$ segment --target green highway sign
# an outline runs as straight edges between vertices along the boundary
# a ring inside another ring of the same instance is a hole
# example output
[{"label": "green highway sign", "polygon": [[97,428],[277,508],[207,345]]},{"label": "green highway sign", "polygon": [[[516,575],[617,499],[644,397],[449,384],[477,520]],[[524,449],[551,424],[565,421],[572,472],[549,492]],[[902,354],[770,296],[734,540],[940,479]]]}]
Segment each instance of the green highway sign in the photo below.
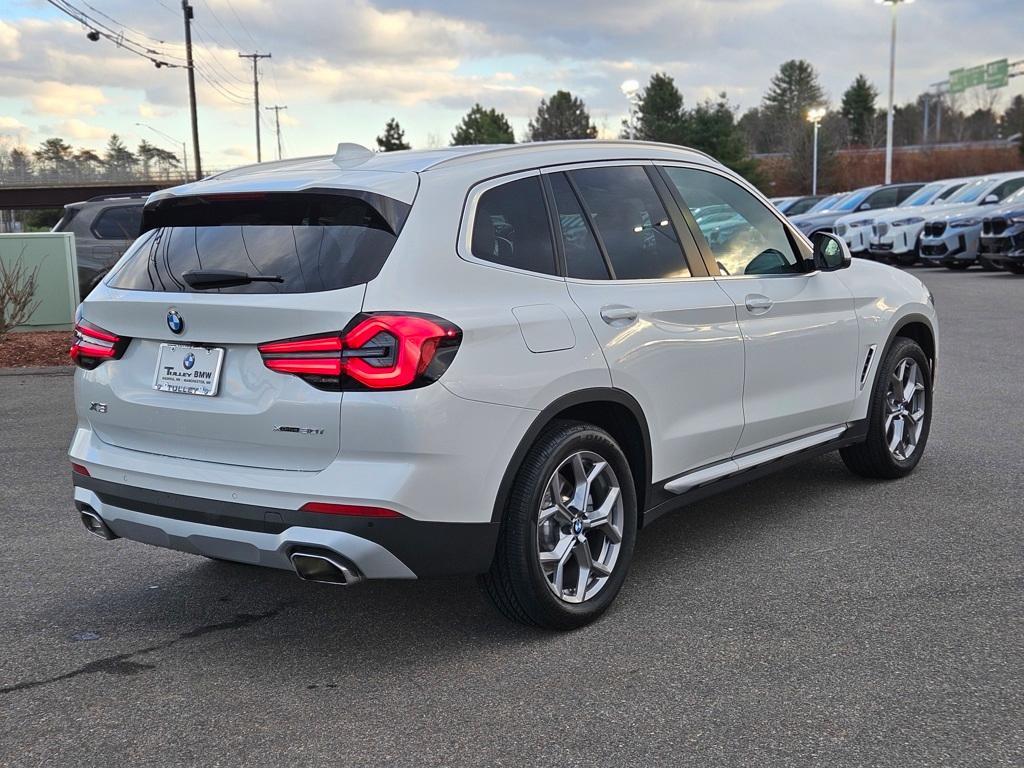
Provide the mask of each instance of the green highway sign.
[{"label": "green highway sign", "polygon": [[1009,73],[1009,60],[1005,58],[1000,60],[988,63],[985,68],[985,81],[986,85],[989,90],[1005,87],[1008,85]]},{"label": "green highway sign", "polygon": [[953,70],[949,74],[949,93],[954,94],[961,93],[971,88],[985,86],[990,90],[1008,86],[1009,70],[1008,59],[1004,58],[987,64]]}]

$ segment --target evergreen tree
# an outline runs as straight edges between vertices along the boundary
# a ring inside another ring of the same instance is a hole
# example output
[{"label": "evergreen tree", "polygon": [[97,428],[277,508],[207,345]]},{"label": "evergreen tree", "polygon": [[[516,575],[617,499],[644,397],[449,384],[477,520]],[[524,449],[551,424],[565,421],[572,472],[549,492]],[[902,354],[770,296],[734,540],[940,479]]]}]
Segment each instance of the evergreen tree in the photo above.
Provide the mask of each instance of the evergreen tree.
[{"label": "evergreen tree", "polygon": [[410,145],[406,143],[404,131],[398,122],[395,118],[390,118],[387,123],[383,135],[375,138],[380,151],[385,152],[411,149]]},{"label": "evergreen tree", "polygon": [[[806,163],[804,155],[812,143],[813,128],[806,118],[809,110],[814,107],[822,106],[825,100],[824,92],[813,66],[804,60],[790,60],[781,65],[778,72],[773,76],[768,90],[764,95],[760,111],[763,148],[771,152],[781,152],[789,155],[789,176],[800,180],[801,188],[809,188],[810,184],[804,185],[802,180],[810,174],[810,165]],[[819,167],[825,158],[820,145],[819,150]],[[826,132],[822,125],[822,139]]]},{"label": "evergreen tree", "polygon": [[72,159],[79,172],[87,176],[95,176],[97,172],[103,165],[103,160],[92,150],[80,148],[75,153]]},{"label": "evergreen tree", "polygon": [[1002,138],[1009,138],[1013,136],[1019,136],[1018,145],[1022,159],[1024,156],[1024,96],[1018,94],[1013,99],[1001,118],[1000,123],[1000,134]]},{"label": "evergreen tree", "polygon": [[150,175],[150,167],[153,159],[158,148],[143,139],[138,146],[137,151],[137,157],[141,160],[143,175],[148,178]]},{"label": "evergreen tree", "polygon": [[108,171],[115,175],[128,173],[137,162],[137,158],[127,147],[117,134],[112,134],[108,142],[104,158]]},{"label": "evergreen tree", "polygon": [[10,153],[11,177],[17,180],[24,180],[31,177],[33,170],[31,160],[27,152],[23,149],[19,148],[14,148]]},{"label": "evergreen tree", "polygon": [[506,116],[493,109],[485,110],[478,102],[464,117],[453,133],[451,142],[452,146],[486,144],[515,143],[514,134],[511,126]]},{"label": "evergreen tree", "polygon": [[863,74],[859,74],[842,96],[841,114],[848,124],[849,129],[850,143],[857,145],[868,145],[876,110],[877,91]]},{"label": "evergreen tree", "polygon": [[47,165],[57,174],[65,168],[71,158],[72,148],[62,138],[47,138],[33,154],[36,160],[41,164]]},{"label": "evergreen tree", "polygon": [[683,105],[683,98],[672,77],[664,73],[655,73],[641,95],[639,101],[637,119],[637,137],[641,139],[682,145],[687,143],[687,115]]},{"label": "evergreen tree", "polygon": [[691,111],[686,120],[688,127],[688,144],[694,148],[706,152],[723,164],[757,185],[757,162],[750,156],[746,137],[736,122],[735,111],[724,92],[719,95],[717,100],[708,99],[700,103]]},{"label": "evergreen tree", "polygon": [[795,123],[805,120],[807,111],[812,107],[819,106],[825,101],[824,92],[814,68],[809,62],[802,60],[791,60],[782,64],[778,72],[773,76],[768,90],[763,98],[763,110],[768,117],[788,123]]},{"label": "evergreen tree", "polygon": [[538,141],[564,139],[594,139],[597,134],[597,128],[591,121],[584,102],[567,91],[559,90],[548,100],[541,100],[535,119],[530,121],[527,135],[529,141]]}]

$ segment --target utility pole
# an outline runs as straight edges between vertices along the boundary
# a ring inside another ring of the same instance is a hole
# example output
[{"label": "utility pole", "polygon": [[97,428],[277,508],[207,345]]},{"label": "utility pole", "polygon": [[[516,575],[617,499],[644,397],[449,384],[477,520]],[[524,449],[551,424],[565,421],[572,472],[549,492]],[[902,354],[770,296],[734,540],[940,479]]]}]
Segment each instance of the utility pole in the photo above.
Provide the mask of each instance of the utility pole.
[{"label": "utility pole", "polygon": [[194,15],[192,7],[187,0],[182,0],[182,6],[184,17],[185,38],[188,86],[195,170],[197,180],[202,178],[197,112],[195,84],[191,34],[191,21]]},{"label": "utility pole", "polygon": [[257,158],[257,162],[262,162],[261,152],[260,129],[258,74],[258,60],[262,58],[271,58],[271,53],[261,54],[257,52],[250,54],[238,53],[239,58],[248,58],[252,59],[254,92],[256,138]]},{"label": "utility pole", "polygon": [[281,161],[282,157],[281,132],[279,115],[281,110],[287,110],[287,105],[275,105],[271,106],[265,107],[266,110],[275,112],[275,125],[277,144],[277,159]]}]

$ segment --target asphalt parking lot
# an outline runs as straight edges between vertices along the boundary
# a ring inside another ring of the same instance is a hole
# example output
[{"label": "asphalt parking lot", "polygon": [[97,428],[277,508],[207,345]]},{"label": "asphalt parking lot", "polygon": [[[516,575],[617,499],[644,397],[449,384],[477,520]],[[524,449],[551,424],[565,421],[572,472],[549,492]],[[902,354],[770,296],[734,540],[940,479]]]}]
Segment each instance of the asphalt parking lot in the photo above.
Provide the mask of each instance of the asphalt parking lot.
[{"label": "asphalt parking lot", "polygon": [[831,455],[691,507],[642,531],[631,575],[614,608],[597,624],[572,634],[546,634],[501,620],[469,580],[373,584],[347,590],[303,583],[293,575],[215,562],[123,541],[108,543],[87,535],[73,513],[66,448],[74,422],[68,376],[0,377],[0,527],[0,765],[626,765],[1019,766],[1024,764],[1024,513],[1021,442],[1024,431],[1024,277],[917,269],[935,293],[943,335],[932,439],[917,473],[898,483],[860,481]]}]

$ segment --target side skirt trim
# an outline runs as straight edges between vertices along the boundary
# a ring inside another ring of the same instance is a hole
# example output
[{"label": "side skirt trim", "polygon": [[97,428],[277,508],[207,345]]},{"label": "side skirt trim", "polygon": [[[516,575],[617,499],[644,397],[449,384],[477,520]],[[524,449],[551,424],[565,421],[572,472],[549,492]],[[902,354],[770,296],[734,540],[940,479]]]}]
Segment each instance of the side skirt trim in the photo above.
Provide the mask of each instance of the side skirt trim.
[{"label": "side skirt trim", "polygon": [[[655,484],[651,488],[649,498],[663,500],[645,510],[641,525],[646,525],[665,514],[692,503],[802,462],[810,458],[861,442],[867,437],[867,419],[842,427],[832,428],[779,445],[747,454]],[[665,498],[667,490],[677,495]]]}]

